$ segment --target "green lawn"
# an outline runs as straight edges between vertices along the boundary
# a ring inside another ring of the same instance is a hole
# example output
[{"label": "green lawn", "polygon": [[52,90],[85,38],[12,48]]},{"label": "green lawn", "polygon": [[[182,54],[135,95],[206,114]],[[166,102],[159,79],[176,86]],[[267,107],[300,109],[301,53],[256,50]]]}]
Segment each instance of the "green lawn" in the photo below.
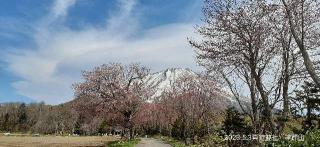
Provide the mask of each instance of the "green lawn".
[{"label": "green lawn", "polygon": [[137,144],[139,143],[140,139],[134,139],[132,140],[125,140],[127,141],[121,140],[117,141],[113,141],[109,143],[108,142],[108,147],[133,147]]}]

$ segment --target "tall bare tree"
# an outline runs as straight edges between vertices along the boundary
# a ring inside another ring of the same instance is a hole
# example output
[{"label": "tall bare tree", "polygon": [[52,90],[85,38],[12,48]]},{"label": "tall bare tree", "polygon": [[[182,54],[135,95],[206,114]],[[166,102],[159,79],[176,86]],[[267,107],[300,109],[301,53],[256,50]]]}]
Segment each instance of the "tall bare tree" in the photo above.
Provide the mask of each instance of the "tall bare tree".
[{"label": "tall bare tree", "polygon": [[[265,79],[272,77],[273,72],[271,70],[275,63],[273,60],[276,54],[280,54],[276,48],[275,39],[272,35],[272,25],[269,20],[274,8],[265,1],[264,0],[250,1],[224,0],[206,0],[204,10],[203,8],[205,25],[198,28],[198,32],[204,39],[199,43],[195,41],[190,41],[191,45],[197,49],[198,59],[199,63],[204,66],[213,71],[218,71],[223,74],[234,73],[238,75],[244,73],[249,79],[247,83],[251,85],[251,92],[256,89],[261,99],[261,103],[263,107],[264,120],[267,122],[269,130],[273,131],[275,126],[270,99],[270,94],[273,88]],[[277,77],[268,81],[277,81]],[[267,87],[272,87],[268,89]]]},{"label": "tall bare tree", "polygon": [[280,77],[278,82],[277,93],[276,97],[282,97],[283,105],[283,118],[286,120],[290,114],[290,100],[289,93],[292,92],[293,87],[297,80],[297,79],[301,79],[301,75],[303,70],[303,62],[299,54],[295,49],[298,46],[294,42],[292,34],[290,32],[289,22],[287,21],[286,16],[283,12],[283,9],[277,5],[273,5],[275,9],[274,10],[273,15],[270,20],[273,25],[274,37],[276,38],[275,43],[281,52],[278,56],[278,60],[281,64],[278,72]]}]

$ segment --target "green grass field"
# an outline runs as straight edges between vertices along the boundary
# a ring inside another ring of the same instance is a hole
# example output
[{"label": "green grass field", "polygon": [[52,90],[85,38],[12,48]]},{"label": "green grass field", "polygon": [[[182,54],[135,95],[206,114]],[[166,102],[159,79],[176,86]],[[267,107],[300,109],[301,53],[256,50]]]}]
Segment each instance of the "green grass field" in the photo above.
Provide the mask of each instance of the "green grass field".
[{"label": "green grass field", "polygon": [[121,141],[123,140],[116,141],[112,141],[108,143],[108,147],[133,147],[137,144],[138,144],[140,140],[138,139],[132,139],[134,140]]}]

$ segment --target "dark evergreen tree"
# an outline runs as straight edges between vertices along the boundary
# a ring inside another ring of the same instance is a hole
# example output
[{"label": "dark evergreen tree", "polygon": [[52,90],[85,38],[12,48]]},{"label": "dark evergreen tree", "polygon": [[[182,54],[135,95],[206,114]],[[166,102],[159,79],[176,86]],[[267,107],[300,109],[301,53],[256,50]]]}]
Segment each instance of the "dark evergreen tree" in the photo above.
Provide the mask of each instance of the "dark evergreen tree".
[{"label": "dark evergreen tree", "polygon": [[312,120],[319,120],[317,113],[313,113],[313,111],[315,111],[319,112],[320,110],[320,88],[315,85],[317,84],[310,82],[306,81],[302,86],[301,88],[303,89],[295,91],[296,94],[295,103],[300,105],[300,110],[303,115],[305,113],[302,111],[306,110],[307,111],[306,114],[305,129],[309,129],[315,127],[313,123],[312,125]]},{"label": "dark evergreen tree", "polygon": [[26,107],[25,103],[24,103],[20,104],[20,105],[18,109],[18,128],[17,126],[18,131],[26,131],[27,120],[27,116]]},{"label": "dark evergreen tree", "polygon": [[5,113],[4,116],[4,118],[2,126],[2,130],[5,131],[9,131],[9,117],[10,117],[9,113]]},{"label": "dark evergreen tree", "polygon": [[245,123],[245,117],[241,114],[233,107],[228,107],[226,111],[226,118],[223,125],[224,130],[228,135],[231,134],[246,134],[251,131],[247,130],[249,129]]},{"label": "dark evergreen tree", "polygon": [[172,127],[171,136],[175,138],[181,139],[185,137],[184,134],[184,126],[182,121],[179,117],[179,119],[177,119],[174,123]]},{"label": "dark evergreen tree", "polygon": [[103,134],[107,133],[107,121],[104,120],[104,122],[103,120],[98,129],[98,134],[102,135]]}]

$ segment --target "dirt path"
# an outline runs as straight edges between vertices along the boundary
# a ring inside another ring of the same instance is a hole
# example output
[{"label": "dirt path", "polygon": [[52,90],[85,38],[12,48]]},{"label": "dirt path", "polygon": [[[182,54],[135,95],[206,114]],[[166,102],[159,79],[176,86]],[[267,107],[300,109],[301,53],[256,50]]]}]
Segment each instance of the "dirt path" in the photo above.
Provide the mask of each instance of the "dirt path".
[{"label": "dirt path", "polygon": [[142,138],[140,143],[137,145],[135,146],[138,147],[171,147],[170,145],[166,144],[162,141],[156,139],[150,138]]}]

